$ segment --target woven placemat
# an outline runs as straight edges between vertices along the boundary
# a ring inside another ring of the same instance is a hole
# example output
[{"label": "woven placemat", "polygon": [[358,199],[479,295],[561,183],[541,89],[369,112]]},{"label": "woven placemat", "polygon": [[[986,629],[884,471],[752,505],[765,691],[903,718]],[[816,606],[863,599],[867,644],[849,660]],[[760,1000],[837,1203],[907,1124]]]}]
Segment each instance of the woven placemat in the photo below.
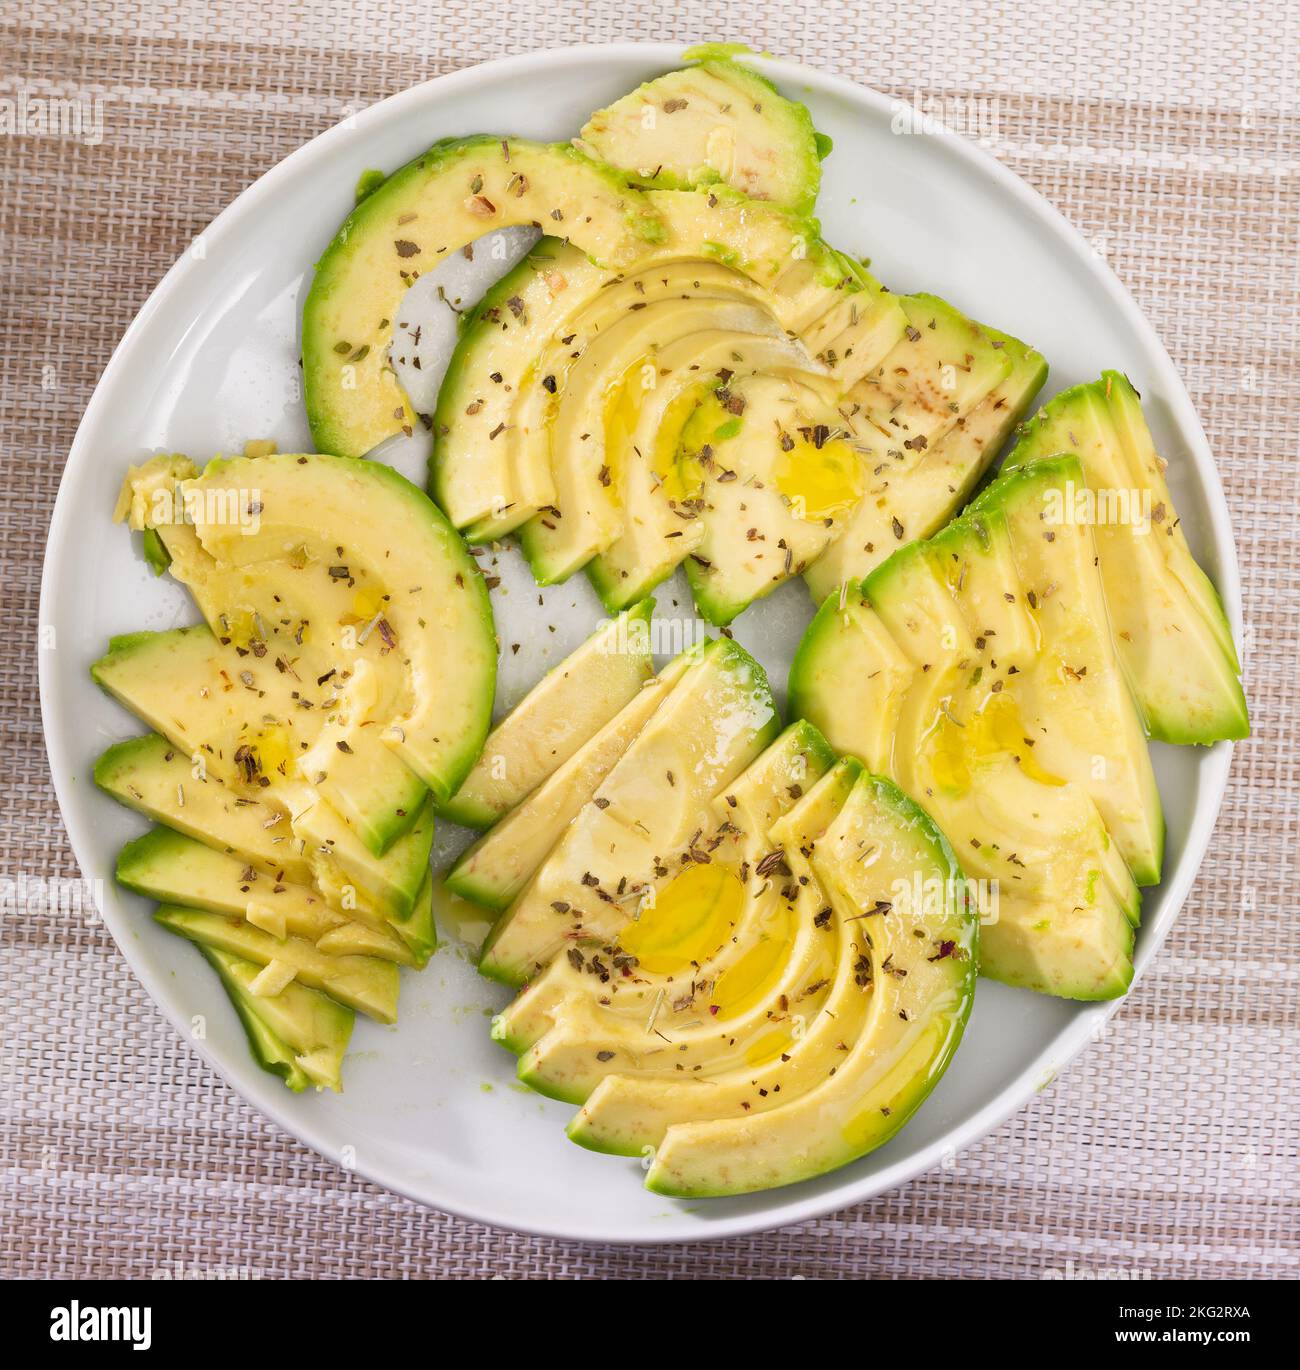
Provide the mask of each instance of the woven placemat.
[{"label": "woven placemat", "polygon": [[0,31],[0,101],[73,99],[86,126],[0,138],[0,444],[5,464],[0,605],[10,650],[0,658],[0,879],[75,875],[43,758],[35,669],[38,589],[46,526],[78,419],[117,340],[164,270],[236,194],[293,149],[353,109],[437,74],[535,47],[625,39],[744,40],[913,100],[977,103],[996,134],[992,151],[1060,208],[1104,252],[1158,328],[1187,380],[1212,441],[1232,509],[1245,583],[1247,684],[1256,736],[1237,750],[1225,807],[1195,890],[1156,964],[1083,1058],[1014,1118],[945,1167],[877,1200],[795,1229],[684,1248],[613,1248],[516,1237],[421,1209],[321,1160],[249,1109],[172,1033],[99,925],[6,897],[0,943],[3,1017],[0,1058],[0,1275],[114,1276],[809,1277],[1287,1276],[1300,1270],[1295,1172],[1299,940],[1295,935],[1297,570],[1295,436],[1300,430],[1300,129],[1295,108],[1300,9],[1287,1],[1117,4],[930,3],[899,7],[828,0],[675,0],[674,4],[520,0],[505,8],[459,0],[301,0],[292,7],[196,0],[6,0]]}]

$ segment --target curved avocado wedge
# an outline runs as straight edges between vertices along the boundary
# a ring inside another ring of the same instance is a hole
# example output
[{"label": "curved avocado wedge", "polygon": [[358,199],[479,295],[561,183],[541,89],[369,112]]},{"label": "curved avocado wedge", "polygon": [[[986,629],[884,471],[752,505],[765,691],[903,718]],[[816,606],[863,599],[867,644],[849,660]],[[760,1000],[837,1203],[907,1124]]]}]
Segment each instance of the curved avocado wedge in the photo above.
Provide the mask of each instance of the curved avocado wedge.
[{"label": "curved avocado wedge", "polygon": [[490,733],[477,763],[455,795],[440,807],[441,815],[469,827],[487,828],[512,809],[572,757],[639,693],[653,673],[650,626],[655,601],[647,599],[605,623],[561,663],[550,670]]},{"label": "curved avocado wedge", "polygon": [[[673,1124],[654,1153],[645,1184],[654,1192],[685,1198],[742,1194],[807,1179],[849,1163],[883,1144],[909,1120],[941,1078],[958,1046],[973,1002],[979,951],[979,922],[951,848],[927,815],[888,781],[864,774],[811,854],[811,864],[841,924],[852,928],[853,974],[867,1009],[854,1037],[825,1059],[826,1077],[814,1088],[762,1112]],[[796,1042],[789,1054],[796,1060],[805,1048]]]},{"label": "curved avocado wedge", "polygon": [[387,1024],[395,1023],[399,990],[399,969],[395,963],[368,956],[343,955],[335,956],[319,951],[309,940],[293,937],[281,940],[237,918],[166,903],[155,912],[155,920],[170,931],[206,947],[226,952],[264,968],[273,964],[293,972],[294,979],[379,1022]]},{"label": "curved avocado wedge", "polygon": [[257,995],[252,987],[261,969],[258,964],[202,944],[198,948],[217,973],[244,1028],[253,1058],[266,1070],[281,1077],[289,1089],[298,1093],[309,1087],[342,1091],[341,1068],[354,1025],[354,1012],[323,993],[293,981],[274,996]]},{"label": "curved avocado wedge", "polygon": [[1057,395],[1027,424],[1007,463],[1013,465],[1068,451],[1078,457],[1082,476],[1062,492],[1056,521],[1092,525],[1115,643],[1151,737],[1171,743],[1200,744],[1249,737],[1250,727],[1235,644],[1216,589],[1192,557],[1169,492],[1164,461],[1157,453],[1136,391],[1125,375],[1114,371]]},{"label": "curved avocado wedge", "polygon": [[725,638],[702,645],[690,666],[564,832],[563,836],[495,927],[482,953],[480,972],[516,986],[530,978],[556,954],[588,937],[606,940],[634,918],[639,904],[668,879],[671,871],[692,860],[693,836],[707,827],[710,800],[771,741],[780,723],[763,669],[737,643]]},{"label": "curved avocado wedge", "polygon": [[821,162],[830,144],[818,136],[805,105],[783,98],[774,85],[742,63],[720,56],[650,80],[611,105],[591,115],[576,144],[588,154],[634,174],[637,183],[672,189],[698,189],[722,183],[750,197],[803,213],[812,213],[820,184]]},{"label": "curved avocado wedge", "polygon": [[[751,990],[740,1004],[744,1037],[726,1045],[740,1048],[739,1062],[731,1049],[713,1053],[712,1064],[701,1062],[700,1079],[683,1081],[679,1074],[657,1070],[649,1056],[633,1068],[625,1054],[622,1068],[602,1077],[568,1127],[569,1138],[589,1149],[623,1155],[647,1155],[660,1145],[670,1125],[759,1112],[782,1105],[826,1079],[828,1055],[837,1060],[844,1044],[855,1037],[870,998],[857,978],[849,925],[839,921],[809,862],[818,842],[842,809],[863,771],[853,758],[841,758],[768,826],[767,839],[788,869],[786,907],[791,918],[777,928],[784,943],[780,963],[756,978],[747,962],[764,952],[762,942],[755,943],[709,987],[706,967],[700,969],[710,1009],[720,994],[718,1019],[728,1017],[728,982],[739,971]],[[762,1014],[756,1031],[753,1010]]]},{"label": "curved avocado wedge", "polygon": [[936,295],[916,294],[899,298],[907,317],[907,331],[891,350],[852,390],[843,406],[867,476],[862,497],[826,551],[808,566],[804,578],[818,604],[845,583],[859,581],[904,543],[932,536],[966,501],[1044,383],[1048,365],[1037,351],[1014,337],[970,319]]},{"label": "curved avocado wedge", "polygon": [[1137,885],[1159,880],[1164,822],[1142,730],[1111,640],[1089,527],[1045,525],[1049,500],[1080,474],[1077,460],[1064,456],[1003,474],[980,500],[979,511],[957,520],[931,541],[909,544],[869,576],[858,593],[829,598],[804,638],[791,675],[791,704],[823,729],[831,743],[882,770],[926,807],[960,849],[965,870],[988,890],[981,970],[994,978],[1068,998],[1093,999],[1122,995],[1132,977],[1131,951],[1139,904]]},{"label": "curved avocado wedge", "polygon": [[[816,897],[792,875],[777,874],[771,832],[834,760],[817,731],[802,721],[791,726],[711,803],[710,825],[695,843],[711,859],[685,866],[610,946],[558,958],[494,1022],[493,1038],[521,1053],[519,1079],[547,1094],[581,1103],[605,1076],[633,1071],[659,1077],[709,1079],[731,1066],[742,1067],[777,1040],[788,1045],[779,1004],[787,1001],[802,1018],[815,1013],[833,966],[811,906],[801,919],[799,904]],[[602,963],[622,972],[606,976],[598,972]]]},{"label": "curved avocado wedge", "polygon": [[[220,574],[228,571],[276,588],[276,604],[254,616],[252,648],[290,665],[296,659],[346,677],[339,704],[297,769],[360,832],[377,854],[414,822],[420,799],[389,778],[384,749],[442,800],[454,792],[470,769],[488,732],[496,666],[496,646],[486,585],[462,542],[429,497],[387,466],[332,456],[281,454],[212,462],[184,491],[207,510],[222,509],[234,494],[257,507],[251,523],[195,520],[195,533]],[[379,777],[403,798],[395,807],[376,795],[385,812],[371,823],[366,802]]]},{"label": "curved avocado wedge", "polygon": [[386,357],[401,299],[421,274],[484,234],[511,226],[541,224],[612,269],[629,263],[662,236],[662,226],[641,195],[628,186],[623,175],[567,146],[484,135],[442,141],[390,176],[351,212],[320,260],[304,307],[302,341],[305,399],[314,443],[323,452],[361,458],[387,437],[413,429],[417,418]]}]

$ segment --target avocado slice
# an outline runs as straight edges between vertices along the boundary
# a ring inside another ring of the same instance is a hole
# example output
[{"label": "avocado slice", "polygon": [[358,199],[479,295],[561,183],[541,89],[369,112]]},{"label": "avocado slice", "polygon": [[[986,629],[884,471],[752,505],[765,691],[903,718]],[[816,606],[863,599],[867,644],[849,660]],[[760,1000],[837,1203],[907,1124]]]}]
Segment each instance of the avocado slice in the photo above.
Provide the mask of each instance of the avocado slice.
[{"label": "avocado slice", "polygon": [[275,786],[263,797],[248,797],[195,767],[188,753],[156,733],[114,744],[95,762],[95,783],[119,801],[174,830],[223,851],[232,851],[259,871],[303,885],[313,885],[337,908],[355,895],[362,907],[385,919],[408,919],[428,870],[434,829],[431,797],[426,800],[413,828],[377,859],[326,804],[307,795],[306,808],[297,814],[280,802],[285,796]]},{"label": "avocado slice", "polygon": [[662,884],[683,860],[690,861],[695,837],[708,826],[710,800],[771,741],[780,723],[762,668],[736,642],[724,639],[708,643],[606,777],[495,927],[484,949],[479,969],[488,976],[518,986],[575,937],[609,938],[634,916],[637,902]]},{"label": "avocado slice", "polygon": [[1026,426],[1007,463],[1020,464],[1061,451],[1073,452],[1081,463],[1083,481],[1063,493],[1063,508],[1054,516],[1092,522],[1114,639],[1151,737],[1163,741],[1192,745],[1248,737],[1250,729],[1237,652],[1217,590],[1192,557],[1170,495],[1163,460],[1157,453],[1141,409],[1140,397],[1126,377],[1114,371],[1057,395]]},{"label": "avocado slice", "polygon": [[490,733],[479,760],[456,794],[439,808],[443,816],[470,827],[487,828],[512,809],[576,753],[636,696],[653,673],[650,629],[654,602],[648,598],[609,621],[548,673]]},{"label": "avocado slice", "polygon": [[281,1077],[289,1089],[299,1093],[310,1085],[341,1092],[341,1067],[354,1024],[353,1010],[302,984],[291,982],[274,996],[257,995],[250,989],[261,968],[255,963],[202,944],[198,948],[217,973],[246,1032],[251,1054],[262,1068]]},{"label": "avocado slice", "polygon": [[[657,1193],[686,1197],[741,1194],[807,1179],[843,1165],[882,1145],[906,1123],[941,1078],[958,1046],[973,1002],[980,928],[951,848],[927,815],[887,780],[863,775],[812,853],[811,867],[829,896],[841,944],[841,957],[865,1010],[842,1048],[820,1056],[822,1079],[816,1086],[767,1109],[669,1125],[646,1174],[646,1187]],[[796,1040],[785,1054],[797,1062],[811,1046]]]},{"label": "avocado slice", "polygon": [[309,940],[324,950],[342,947],[356,951],[360,944],[355,935],[325,944],[325,939],[343,928],[359,924],[368,927],[364,953],[407,965],[416,965],[418,957],[405,940],[408,935],[420,945],[430,937],[423,925],[428,914],[418,906],[408,922],[392,927],[357,910],[346,912],[332,907],[314,889],[256,871],[238,853],[224,852],[161,826],[128,843],[119,854],[115,876],[124,887],[165,904],[185,901],[187,906],[242,918],[277,937],[291,935]]},{"label": "avocado slice", "polygon": [[703,501],[702,535],[685,565],[697,608],[711,624],[727,625],[748,605],[813,564],[851,519],[864,491],[865,468],[833,397],[799,377],[763,374],[731,377],[699,405],[681,434],[678,459],[687,480]]},{"label": "avocado slice", "polygon": [[781,96],[775,86],[742,63],[721,56],[650,80],[613,104],[591,115],[575,144],[589,155],[626,170],[641,184],[674,189],[697,189],[723,183],[753,199],[767,201],[801,214],[812,213],[820,184],[821,160],[830,145],[819,137],[805,106]]},{"label": "avocado slice", "polygon": [[[292,748],[298,771],[359,834],[377,856],[413,825],[426,786],[443,800],[458,787],[478,755],[490,721],[496,650],[487,590],[464,545],[426,495],[382,464],[315,455],[279,454],[209,463],[200,477],[182,482],[181,497],[200,512],[193,523],[163,527],[170,548],[173,531],[185,558],[174,556],[173,573],[190,587],[211,625],[244,659],[232,678],[273,667],[299,690],[293,705],[307,692],[322,716],[298,721],[294,733],[309,746]],[[226,517],[231,505],[250,511],[248,519]]]},{"label": "avocado slice", "polygon": [[155,733],[117,743],[102,754],[94,767],[95,784],[121,802],[180,833],[223,850],[233,850],[263,874],[279,874],[299,885],[310,884],[313,878],[312,865],[292,837],[287,812],[268,802],[241,796],[212,777],[195,777],[189,756],[162,736]]},{"label": "avocado slice", "polygon": [[[791,874],[783,878],[791,894],[783,897],[779,958],[772,958],[770,945],[751,936],[743,955],[710,983],[704,966],[690,977],[684,1023],[674,1015],[682,992],[670,993],[674,1014],[665,1016],[665,1030],[673,1039],[694,1029],[689,1013],[701,984],[710,1016],[726,1029],[735,1011],[730,1001],[740,980],[739,1010],[749,1029],[735,1043],[744,1053],[738,1065],[729,1051],[720,1054],[702,1080],[683,1082],[679,1073],[659,1070],[651,1057],[603,1077],[569,1125],[569,1138],[589,1149],[623,1155],[644,1155],[658,1147],[672,1124],[765,1111],[819,1085],[826,1075],[825,1058],[854,1037],[867,1003],[846,951],[846,929],[838,921],[809,861],[817,843],[842,809],[863,771],[855,758],[841,758],[771,824],[766,834],[770,850],[778,853]],[[762,1014],[755,1027],[754,1007]]]},{"label": "avocado slice", "polygon": [[882,770],[926,806],[961,849],[964,867],[999,896],[984,934],[981,970],[994,978],[1071,998],[1107,998],[1123,993],[1132,977],[1131,950],[1139,903],[1137,884],[1159,880],[1164,824],[1145,742],[1110,636],[1089,528],[1044,529],[1042,517],[1049,495],[1080,476],[1077,459],[1061,456],[1005,475],[991,485],[977,512],[956,521],[933,540],[904,547],[868,577],[857,595],[827,599],[799,649],[790,682],[792,706],[819,726],[833,745]]},{"label": "avocado slice", "polygon": [[332,955],[319,951],[310,941],[293,936],[280,940],[237,917],[164,903],[156,912],[155,919],[164,927],[197,943],[265,967],[275,962],[293,971],[296,982],[317,990],[379,1022],[389,1024],[396,1020],[400,971],[395,963],[370,956]]},{"label": "avocado slice", "polygon": [[1044,383],[1048,367],[1040,354],[1019,339],[971,319],[938,297],[922,293],[899,298],[908,324],[904,335],[883,360],[852,391],[843,406],[866,472],[863,496],[830,546],[805,570],[805,581],[818,604],[846,582],[859,581],[905,542],[933,536],[965,501]]},{"label": "avocado slice", "polygon": [[648,682],[604,727],[492,828],[466,850],[445,877],[446,886],[456,895],[498,913],[506,910],[577,815],[695,659],[697,653],[689,651],[678,656]]},{"label": "avocado slice", "polygon": [[[891,335],[867,361],[877,358],[902,334],[905,322],[899,305],[875,283],[845,270],[839,255],[820,241],[815,223],[720,188],[713,192],[653,191],[645,196],[663,227],[663,238],[617,274],[600,268],[575,247],[547,237],[491,291],[469,317],[443,382],[435,422],[430,486],[452,522],[473,540],[496,539],[534,517],[555,520],[554,509],[567,513],[575,497],[566,494],[560,460],[566,449],[550,431],[568,374],[597,333],[619,312],[634,312],[658,299],[684,300],[693,295],[750,300],[770,313],[779,329],[800,333],[853,296],[861,333],[871,321]],[[557,555],[547,581],[562,579],[584,561],[565,562]],[[606,300],[607,291],[623,302],[618,308]]]},{"label": "avocado slice", "polygon": [[694,332],[662,347],[656,354],[658,379],[654,389],[634,394],[620,482],[620,499],[624,513],[620,535],[588,564],[586,573],[608,611],[614,612],[649,592],[697,550],[704,533],[707,508],[693,472],[675,462],[681,430],[690,413],[686,408],[711,376],[743,382],[761,371],[787,375],[812,372],[815,365],[799,345],[786,338],[738,332],[726,327],[722,309],[711,311],[721,326]]},{"label": "avocado slice", "polygon": [[[604,1076],[635,1068],[651,1073],[714,1073],[728,1060],[744,1066],[755,1036],[766,1036],[772,1026],[772,1005],[782,996],[799,999],[806,987],[826,980],[816,951],[824,938],[796,936],[799,884],[758,871],[773,848],[768,830],[828,768],[834,758],[816,730],[802,721],[791,726],[711,804],[711,829],[696,844],[711,857],[707,864],[690,863],[608,948],[557,958],[494,1023],[494,1037],[520,1054],[519,1078],[544,1093],[581,1103]],[[623,968],[621,976],[590,973],[601,964]]]},{"label": "avocado slice", "polygon": [[387,437],[413,429],[417,418],[387,361],[401,297],[424,271],[489,231],[519,225],[544,224],[614,270],[639,256],[662,235],[662,226],[640,193],[630,188],[623,175],[567,146],[480,135],[441,141],[389,177],[352,211],[319,261],[304,309],[302,336],[305,400],[314,443],[320,452],[361,458]]}]

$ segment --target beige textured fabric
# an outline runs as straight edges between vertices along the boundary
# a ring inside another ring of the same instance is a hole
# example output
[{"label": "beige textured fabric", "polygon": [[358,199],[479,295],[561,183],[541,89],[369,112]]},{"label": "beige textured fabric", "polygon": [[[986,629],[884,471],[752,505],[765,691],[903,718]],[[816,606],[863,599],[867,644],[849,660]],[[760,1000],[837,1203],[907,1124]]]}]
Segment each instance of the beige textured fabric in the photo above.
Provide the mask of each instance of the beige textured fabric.
[{"label": "beige textured fabric", "polygon": [[4,1],[0,31],[0,96],[102,98],[103,140],[0,135],[0,450],[4,455],[0,607],[9,649],[0,660],[0,877],[75,874],[43,761],[33,652],[44,531],[78,418],[115,343],[166,267],[243,187],[349,110],[419,81],[490,57],[580,41],[738,38],[907,97],[981,97],[996,114],[996,155],[1036,186],[1104,250],[1165,338],[1205,419],[1232,507],[1246,586],[1248,691],[1257,735],[1239,750],[1215,842],[1174,934],[1102,1039],[1030,1106],[950,1166],[862,1207],[779,1233],[688,1248],[621,1250],[522,1238],[419,1209],[325,1163],[247,1109],[162,1021],[102,927],[42,910],[4,910],[0,1122],[0,1274],[342,1276],[1040,1277],[1048,1270],[1242,1278],[1299,1274],[1296,1070],[1300,941],[1296,934],[1296,668],[1298,619],[1294,436],[1300,429],[1300,131],[1296,109],[1300,8],[1287,1],[1119,4],[923,3],[526,0],[503,7],[458,0],[301,0],[293,6],[192,0]]}]

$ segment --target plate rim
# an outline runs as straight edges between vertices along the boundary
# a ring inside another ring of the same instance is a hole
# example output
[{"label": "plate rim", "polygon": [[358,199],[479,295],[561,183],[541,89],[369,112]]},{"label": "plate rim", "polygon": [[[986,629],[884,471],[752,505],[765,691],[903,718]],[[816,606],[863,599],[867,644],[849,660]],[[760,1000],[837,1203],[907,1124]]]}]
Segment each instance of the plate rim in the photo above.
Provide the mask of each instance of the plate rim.
[{"label": "plate rim", "polygon": [[[926,1147],[877,1172],[800,1199],[798,1185],[768,1191],[773,1200],[749,1213],[717,1220],[692,1231],[613,1233],[577,1225],[565,1227],[486,1214],[441,1193],[436,1198],[382,1164],[356,1164],[355,1174],[427,1208],[499,1229],[541,1237],[625,1246],[715,1241],[790,1226],[845,1209],[897,1188],[986,1136],[1070,1064],[1133,991],[1118,999],[1081,1006],[1074,1021],[1055,1035],[1045,1050],[966,1121]],[[1238,646],[1241,639],[1241,590],[1237,550],[1226,497],[1206,435],[1185,386],[1159,335],[1108,262],[1094,254],[1081,233],[1042,195],[983,148],[938,126],[926,134],[1014,199],[1020,209],[1084,260],[1107,298],[1159,365],[1162,396],[1185,443],[1205,510],[1215,581]],[[590,65],[615,56],[672,69],[697,45],[674,42],[620,42],[558,46],[492,59],[420,82],[361,110],[302,144],[245,188],[197,236],[215,244],[308,160],[327,158],[368,126],[437,95],[508,79],[512,74],[575,61]],[[238,1097],[317,1154],[338,1165],[339,1159],[294,1116],[292,1095],[275,1105],[252,1098],[203,1039],[195,1042],[125,935],[113,925],[69,819],[74,766],[54,725],[51,687],[58,653],[37,648],[42,738],[65,834],[101,920],[156,1008]],[[61,561],[51,553],[66,540],[72,504],[68,475],[88,460],[89,433],[109,391],[127,364],[127,351],[178,282],[202,263],[185,251],[161,278],[122,335],[95,385],[66,457],[45,541],[37,626],[48,623]],[[1163,926],[1146,935],[1135,957],[1133,985],[1137,984],[1180,915],[1221,810],[1233,749],[1232,742],[1219,742],[1199,755],[1198,795],[1181,861],[1162,883],[1168,912]],[[879,115],[896,111],[900,100],[843,77],[800,63],[753,53],[746,59],[786,90],[820,90]],[[1045,1073],[1041,1056],[1051,1052]]]}]

